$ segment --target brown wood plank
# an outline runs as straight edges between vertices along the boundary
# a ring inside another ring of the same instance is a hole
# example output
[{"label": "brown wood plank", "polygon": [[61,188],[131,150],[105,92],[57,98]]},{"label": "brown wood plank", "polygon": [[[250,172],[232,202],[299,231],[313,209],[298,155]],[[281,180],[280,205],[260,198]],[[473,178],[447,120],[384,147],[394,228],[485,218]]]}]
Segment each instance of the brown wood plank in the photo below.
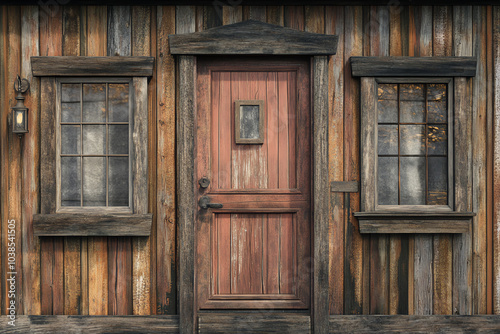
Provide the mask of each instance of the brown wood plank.
[{"label": "brown wood plank", "polygon": [[[493,25],[494,29],[493,33],[494,71],[494,123],[494,143],[493,161],[500,160],[500,74],[500,5],[493,7]],[[492,232],[493,236],[492,245],[494,250],[500,249],[500,165],[493,162],[493,201],[494,205],[493,218],[493,228]],[[500,314],[500,252],[493,251],[493,291],[492,310],[494,314]]]},{"label": "brown wood plank", "polygon": [[294,332],[299,333],[309,333],[311,328],[310,316],[306,315],[298,314],[269,313],[242,314],[215,314],[211,313],[199,315],[199,333],[227,333],[231,332],[246,333],[290,333]]},{"label": "brown wood plank", "polygon": [[280,233],[280,219],[277,215],[267,214],[267,221],[264,223],[266,227],[264,237],[265,250],[264,259],[264,269],[266,280],[264,280],[264,286],[263,293],[268,294],[275,294],[279,293],[280,283],[279,263],[280,259],[279,243]]},{"label": "brown wood plank", "polygon": [[[344,156],[343,151],[344,131],[344,75],[343,71],[344,57],[344,7],[328,6],[325,10],[325,33],[339,35],[337,54],[329,58],[329,130],[329,178],[331,182],[331,192],[335,182],[344,183]],[[345,259],[344,248],[344,193],[331,193],[330,198],[329,208],[330,212],[329,231],[330,238],[329,245],[329,265],[330,271],[329,282],[329,314],[344,314],[344,263]],[[346,190],[342,187],[337,190]]]},{"label": "brown wood plank", "polygon": [[[140,143],[134,145],[135,155],[134,170],[138,171],[137,180],[134,184],[134,208],[136,213],[148,213],[148,182],[143,182],[148,180],[148,117],[148,84],[146,78],[134,78],[135,99],[136,103],[134,117],[134,137],[141,138]],[[151,314],[150,303],[151,279],[150,273],[151,252],[150,238],[132,238],[133,264],[133,315],[144,315]],[[150,35],[151,15],[150,8],[145,6],[133,6],[132,11],[132,56],[149,56],[151,44]]]},{"label": "brown wood plank", "polygon": [[[112,315],[125,315],[132,314],[133,310],[132,277],[132,243],[130,237],[118,237],[114,238],[108,238],[108,313]],[[107,33],[107,56],[131,56],[132,41],[131,38],[131,12],[129,6],[108,6]]]},{"label": "brown wood plank", "polygon": [[[454,107],[455,117],[454,132],[464,134],[455,140],[455,211],[472,211],[472,101],[472,81],[464,78],[455,78],[455,85]],[[467,315],[472,314],[472,234],[454,235],[453,242],[453,314]],[[472,6],[455,6],[453,10],[453,35],[454,47],[453,51],[455,56],[471,56],[473,51],[472,38]]]},{"label": "brown wood plank", "polygon": [[150,234],[152,214],[87,214],[65,213],[58,213],[56,214],[37,214],[33,215],[34,233],[38,236],[63,236],[68,235],[77,236],[79,235],[84,236],[88,235],[99,236],[147,236]]},{"label": "brown wood plank", "polygon": [[157,165],[156,180],[157,197],[156,226],[156,240],[157,246],[156,255],[156,314],[175,314],[177,306],[176,253],[176,236],[177,224],[175,199],[176,195],[175,152],[176,125],[175,120],[175,65],[174,58],[169,54],[168,35],[175,32],[175,7],[167,6],[158,8],[157,17],[157,65],[156,69],[157,81],[156,93],[157,97],[156,114],[157,147],[156,154]]},{"label": "brown wood plank", "polygon": [[[433,249],[434,253],[433,258],[433,314],[452,314],[452,237],[451,235],[435,235],[433,238]],[[434,13],[433,24],[434,33],[433,34],[433,56],[450,56],[452,53],[452,7],[448,6],[437,6],[433,8]]]},{"label": "brown wood plank", "polygon": [[22,224],[23,232],[22,245],[25,255],[23,259],[23,289],[25,302],[24,307],[24,314],[41,314],[40,293],[40,240],[34,236],[32,214],[39,211],[39,177],[40,147],[39,143],[40,133],[39,113],[40,109],[40,91],[39,80],[33,79],[30,66],[29,57],[39,55],[39,12],[36,6],[26,6],[21,9],[22,49],[22,62],[21,77],[28,79],[30,83],[30,94],[26,94],[25,105],[31,108],[29,124],[29,134],[25,135],[24,140],[23,161],[28,162],[23,164],[23,194],[24,204],[22,208]]},{"label": "brown wood plank", "polygon": [[[362,7],[345,7],[344,66],[344,142],[344,181],[359,181],[360,165],[358,156],[359,148],[359,97],[359,82],[352,78],[349,57],[354,56],[362,56]],[[358,221],[352,214],[360,210],[360,197],[358,193],[345,196],[346,219],[344,244],[346,260],[344,266],[344,314],[359,314],[363,312],[363,251],[364,241],[358,231]]]},{"label": "brown wood plank", "polygon": [[[88,295],[89,315],[108,315],[108,266],[107,237],[88,237],[87,241]],[[107,7],[101,6],[88,6],[87,9],[86,56],[105,56],[107,51]]]},{"label": "brown wood plank", "polygon": [[[64,297],[63,288],[63,238],[41,238],[41,314],[63,314]],[[55,182],[55,136],[55,132],[47,131],[41,131],[41,142],[40,201],[40,213],[55,213]],[[62,56],[62,11],[55,7],[48,7],[46,11],[40,12],[40,56]],[[41,79],[41,107],[40,111],[41,119],[40,129],[55,129],[55,115],[53,114],[55,97],[55,81],[51,79]]]},{"label": "brown wood plank", "polygon": [[2,332],[17,333],[39,332],[52,333],[74,332],[87,333],[97,332],[114,333],[138,332],[143,333],[166,333],[170,334],[179,333],[179,316],[108,316],[104,317],[90,316],[72,316],[70,315],[50,316],[25,315],[16,317],[16,326],[13,327],[7,324],[8,318],[3,316],[0,320],[0,326],[2,326]]},{"label": "brown wood plank", "polygon": [[241,6],[224,6],[222,10],[223,10],[223,25],[232,24],[232,23],[241,22],[243,18],[243,7]]},{"label": "brown wood plank", "polygon": [[487,180],[487,100],[487,58],[486,7],[479,7],[473,6],[473,54],[478,60],[477,74],[473,81],[472,99],[473,103],[472,109],[473,113],[472,118],[472,144],[474,167],[472,181],[474,185],[472,189],[473,203],[473,211],[477,213],[473,221],[472,232],[473,264],[472,268],[473,274],[472,282],[473,286],[473,306],[472,314],[486,314],[486,291],[487,265],[486,261],[487,243],[486,239],[487,235],[487,191],[488,187]]},{"label": "brown wood plank", "polygon": [[217,237],[219,253],[218,258],[218,263],[219,267],[218,272],[218,293],[223,294],[227,294],[231,293],[230,271],[231,269],[231,250],[230,246],[231,238],[231,218],[229,214],[217,214],[218,231],[218,235]]},{"label": "brown wood plank", "polygon": [[[253,54],[260,55],[264,54],[277,55],[330,55],[336,53],[337,36],[309,33],[286,28],[262,22],[252,20],[214,28],[201,32],[186,34],[170,35],[170,50],[172,54],[185,54],[212,55],[225,54],[240,55]],[[286,34],[286,40],[282,37]]]},{"label": "brown wood plank", "polygon": [[266,22],[277,25],[284,26],[284,6],[267,6],[266,11],[267,18]]},{"label": "brown wood plank", "polygon": [[222,6],[218,6],[214,4],[215,5],[209,6],[204,6],[203,9],[203,30],[209,29],[214,27],[221,26],[222,24],[223,17],[223,13]]},{"label": "brown wood plank", "polygon": [[[0,116],[0,144],[0,189],[3,191],[0,191],[0,235],[4,241],[5,234],[4,230],[5,222],[8,222],[8,198],[6,191],[2,190],[8,188],[8,161],[7,157],[8,145],[8,113],[2,113]],[[0,95],[1,107],[8,109],[9,108],[6,97],[7,91],[6,93],[7,70],[6,51],[8,48],[7,44],[8,38],[6,33],[2,33],[0,35],[0,87]],[[7,32],[7,7],[2,7],[0,10],[0,27],[3,32]],[[0,292],[4,295],[5,288],[4,285],[7,279],[5,270],[0,270]],[[2,269],[6,262],[4,255],[4,249],[0,241],[0,263]],[[4,315],[6,302],[2,299],[0,303],[0,313]]]},{"label": "brown wood plank", "polygon": [[243,20],[256,20],[264,22],[266,22],[266,6],[244,6],[243,9]]},{"label": "brown wood plank", "polygon": [[304,16],[304,6],[285,6],[284,23],[284,27],[288,27],[302,31],[304,30],[305,21]]},{"label": "brown wood plank", "polygon": [[31,57],[33,76],[127,76],[152,76],[154,58],[150,57],[111,56],[107,57],[83,57],[68,56],[64,57]]}]

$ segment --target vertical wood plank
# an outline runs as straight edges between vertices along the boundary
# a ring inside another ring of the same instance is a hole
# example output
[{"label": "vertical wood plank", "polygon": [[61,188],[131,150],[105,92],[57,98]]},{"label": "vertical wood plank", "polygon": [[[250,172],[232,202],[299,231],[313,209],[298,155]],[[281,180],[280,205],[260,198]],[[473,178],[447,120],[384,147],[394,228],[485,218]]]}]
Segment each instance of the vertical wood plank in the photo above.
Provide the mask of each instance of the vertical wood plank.
[{"label": "vertical wood plank", "polygon": [[284,23],[285,27],[289,27],[298,30],[304,30],[305,23],[304,16],[304,7],[302,6],[285,6]]},{"label": "vertical wood plank", "polygon": [[[73,315],[81,314],[82,286],[82,271],[81,264],[82,238],[78,237],[64,237],[64,314]],[[62,25],[63,31],[62,38],[62,50],[63,56],[80,56],[80,7],[68,6],[62,8]]]},{"label": "vertical wood plank", "polygon": [[266,22],[269,23],[282,26],[284,25],[284,7],[282,6],[267,6],[266,11],[266,15],[267,17]]},{"label": "vertical wood plank", "polygon": [[493,172],[493,201],[494,205],[493,220],[493,241],[492,245],[494,250],[493,253],[493,305],[492,309],[494,314],[500,314],[500,252],[497,251],[500,249],[500,6],[493,6],[493,39],[494,47],[493,51],[494,61],[494,133]]},{"label": "vertical wood plank", "polygon": [[[149,237],[136,237],[132,239],[133,263],[133,285],[132,289],[133,297],[133,315],[145,315],[150,314],[150,288],[151,284],[150,269],[150,252],[151,246]],[[148,96],[147,78],[136,78],[134,81],[135,97],[134,136],[136,129],[140,135],[136,137],[146,139],[140,144],[145,147],[133,147],[136,153],[134,157],[135,162],[140,164],[137,169],[144,176],[144,180],[148,178],[148,170],[143,162],[147,161],[148,145]],[[132,19],[132,56],[149,56],[151,45],[150,35],[151,23],[151,15],[150,8],[146,6],[134,6],[131,13]],[[137,197],[137,205],[133,205],[136,213],[148,213],[148,197],[147,188],[142,184],[134,184],[134,197]],[[138,193],[138,189],[144,189],[143,193]]]},{"label": "vertical wood plank", "polygon": [[[344,8],[337,6],[326,6],[325,11],[325,33],[339,36],[336,55],[330,57],[329,62],[329,151],[329,181],[344,181],[344,144],[344,75],[343,69],[344,59]],[[344,248],[344,193],[330,193],[329,211],[330,215],[329,224],[329,266],[330,270],[329,283],[329,314],[343,314],[344,296],[344,263],[345,259]]]},{"label": "vertical wood plank", "polygon": [[[433,264],[433,314],[452,314],[452,235],[434,235],[433,246],[434,255]],[[434,13],[433,22],[433,56],[450,56],[452,53],[452,7],[448,6],[435,6],[433,9]]]},{"label": "vertical wood plank", "polygon": [[40,103],[40,92],[39,79],[32,78],[30,56],[39,56],[39,12],[37,6],[27,6],[21,8],[22,21],[21,25],[22,43],[22,63],[21,76],[30,82],[30,91],[26,96],[25,105],[30,109],[29,118],[29,133],[24,136],[23,165],[23,194],[24,204],[22,208],[22,219],[23,232],[22,247],[24,251],[23,262],[23,289],[25,302],[24,307],[24,314],[41,314],[40,293],[40,243],[39,238],[33,235],[33,226],[32,215],[39,211],[39,177],[40,149],[39,145],[40,127],[39,119]]},{"label": "vertical wood plank", "polygon": [[[108,238],[108,314],[115,315],[125,315],[132,314],[133,307],[132,282],[132,242],[130,237],[117,237],[113,238]],[[107,30],[107,56],[131,56],[131,13],[130,6],[112,6],[108,7]]]},{"label": "vertical wood plank", "polygon": [[[359,181],[359,130],[359,83],[351,77],[351,71],[349,57],[363,55],[362,42],[362,7],[345,6],[344,69],[344,142],[344,181]],[[362,314],[363,308],[363,239],[359,233],[358,223],[353,213],[359,211],[360,207],[359,193],[345,195],[345,249],[346,259],[344,266],[344,314]]]},{"label": "vertical wood plank", "polygon": [[[8,131],[8,113],[2,112],[0,115],[0,189],[3,191],[0,191],[0,234],[1,240],[5,240],[4,227],[6,222],[8,222],[7,195],[5,190],[8,186],[8,166],[7,153],[6,153],[8,145],[7,137]],[[5,87],[7,87],[6,83],[7,71],[6,53],[7,47],[7,7],[0,7],[0,28],[2,32],[0,35],[0,88],[0,106],[8,110]],[[0,241],[0,269],[0,293],[4,296],[6,280],[6,271],[3,269],[6,262],[5,253]],[[5,310],[5,303],[3,299],[0,302],[0,314],[4,314]]]},{"label": "vertical wood plank", "polygon": [[328,317],[328,295],[329,273],[328,266],[329,262],[328,253],[328,196],[329,192],[328,179],[328,58],[325,56],[315,56],[313,60],[313,153],[313,227],[315,237],[313,257],[314,255],[313,312],[313,328],[315,333],[328,333],[329,324]]},{"label": "vertical wood plank", "polygon": [[240,6],[224,6],[222,11],[223,13],[223,25],[225,25],[234,23],[241,22],[243,18],[243,8]]},{"label": "vertical wood plank", "polygon": [[[63,238],[40,238],[41,246],[41,314],[64,314],[63,267]],[[40,56],[62,56],[62,12],[60,6],[41,7],[40,18]],[[45,181],[44,178],[55,178],[55,166],[52,160],[44,163],[44,159],[50,159],[55,153],[48,154],[48,150],[55,150],[55,145],[44,141],[44,136],[55,134],[41,131],[41,169],[45,166],[52,166],[54,170],[41,170],[41,188],[40,209],[41,213],[55,213],[55,201],[53,197],[47,194],[55,193],[55,188],[45,188],[47,183],[55,187],[55,183],[50,180]],[[41,107],[40,111],[41,119],[40,129],[55,129],[54,106],[51,101],[55,101],[55,80],[41,78]],[[44,149],[43,145],[50,146]]]},{"label": "vertical wood plank", "polygon": [[[87,239],[88,297],[89,315],[108,315],[108,264],[107,237],[88,237]],[[87,27],[86,40],[87,44],[86,48],[87,56],[105,56],[107,52],[107,7],[103,6],[87,6]]]},{"label": "vertical wood plank", "polygon": [[265,224],[267,224],[266,233],[264,234],[265,242],[264,241],[265,248],[264,261],[265,276],[263,293],[276,294],[280,292],[280,281],[279,266],[280,256],[279,249],[280,245],[279,241],[280,235],[280,219],[278,215],[268,214]]},{"label": "vertical wood plank", "polygon": [[243,9],[243,20],[256,20],[264,22],[266,22],[266,6],[244,6]]},{"label": "vertical wood plank", "polygon": [[204,30],[220,26],[222,25],[222,7],[218,6],[214,4],[215,5],[209,6],[204,6],[203,9],[203,30]]},{"label": "vertical wood plank", "polygon": [[[455,181],[456,185],[455,194],[455,211],[472,211],[472,205],[472,132],[472,117],[471,103],[472,95],[471,79],[455,78],[455,94],[454,98],[455,108],[455,125],[454,132],[466,135],[459,136],[455,143]],[[472,233],[457,235],[453,236],[453,314],[468,315],[472,313]],[[454,6],[453,11],[453,55],[458,56],[472,56],[472,6]]]},{"label": "vertical wood plank", "polygon": [[[414,277],[413,281],[414,285],[413,289],[414,299],[413,313],[421,315],[432,314],[433,310],[433,278],[432,263],[433,257],[429,250],[433,250],[433,240],[432,236],[422,235],[416,235],[414,238],[414,264],[413,269]],[[415,6],[410,8],[410,26],[409,24],[410,39],[409,43],[410,47],[410,56],[432,56],[432,26],[433,10],[431,6]]]},{"label": "vertical wood plank", "polygon": [[175,64],[174,59],[169,52],[168,35],[175,33],[176,15],[174,6],[158,7],[157,16],[157,67],[156,71],[157,79],[157,109],[156,113],[157,123],[157,178],[156,182],[157,196],[157,202],[156,223],[157,227],[156,274],[157,288],[156,297],[156,314],[175,314],[177,306],[176,251],[176,230],[177,226],[175,198],[176,194],[175,153],[176,124],[175,119]]},{"label": "vertical wood plank", "polygon": [[477,71],[476,75],[473,79],[473,85],[472,98],[473,102],[472,111],[472,140],[473,162],[473,174],[472,181],[474,185],[472,189],[473,202],[472,207],[476,215],[473,219],[472,235],[473,237],[472,245],[473,251],[472,255],[473,263],[472,271],[473,277],[472,303],[472,314],[485,314],[486,310],[486,291],[487,265],[486,261],[487,211],[487,190],[489,186],[486,179],[487,175],[487,79],[487,61],[486,57],[487,51],[486,47],[487,43],[486,20],[486,7],[482,7],[474,6],[472,15],[473,27],[473,55],[478,61]]}]

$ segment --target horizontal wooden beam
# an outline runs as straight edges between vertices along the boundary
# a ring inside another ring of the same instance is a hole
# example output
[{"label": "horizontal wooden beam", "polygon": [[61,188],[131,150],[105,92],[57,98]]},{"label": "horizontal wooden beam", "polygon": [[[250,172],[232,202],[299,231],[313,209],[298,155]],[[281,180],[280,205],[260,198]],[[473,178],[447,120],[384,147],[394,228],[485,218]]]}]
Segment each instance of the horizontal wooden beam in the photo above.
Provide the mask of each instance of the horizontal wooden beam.
[{"label": "horizontal wooden beam", "polygon": [[104,76],[149,77],[153,75],[154,57],[123,57],[119,56],[107,57],[59,56],[52,56],[50,57],[31,57],[31,64],[33,76]]},{"label": "horizontal wooden beam", "polygon": [[294,313],[289,314],[268,312],[255,312],[228,314],[227,313],[221,314],[209,313],[199,313],[198,320],[199,333],[271,333],[309,333],[311,329],[311,323],[310,316],[306,314]]},{"label": "horizontal wooden beam", "polygon": [[384,234],[391,233],[403,234],[412,233],[425,233],[429,234],[450,233],[465,233],[469,232],[474,213],[466,212],[423,213],[395,213],[373,212],[357,212],[353,214],[359,220],[359,229],[360,233],[380,233]]},{"label": "horizontal wooden beam", "polygon": [[4,316],[0,317],[0,333],[100,333],[179,333],[179,317],[174,315],[170,316],[85,316],[51,315],[47,316],[33,315],[19,315],[15,317],[15,326],[9,325],[10,320],[8,316]]},{"label": "horizontal wooden beam", "polygon": [[357,181],[332,181],[330,187],[330,191],[333,192],[350,192],[348,193],[354,192],[358,192],[359,190],[359,182]]},{"label": "horizontal wooden beam", "polygon": [[392,315],[394,316],[376,315],[342,315],[340,316],[330,316],[329,333],[402,333],[457,333],[474,332],[497,333],[500,331],[500,315],[463,316],[444,316],[438,315],[424,316]]},{"label": "horizontal wooden beam", "polygon": [[381,76],[396,77],[437,77],[441,76],[450,77],[470,77],[476,75],[476,71],[477,61],[475,57],[350,57],[352,76],[357,77],[377,77]]},{"label": "horizontal wooden beam", "polygon": [[218,27],[199,32],[185,34],[169,35],[170,53],[176,55],[332,55],[336,53],[338,36],[334,35],[328,35],[306,32],[252,20]]},{"label": "horizontal wooden beam", "polygon": [[37,214],[33,215],[33,227],[35,236],[149,236],[151,232],[152,218],[152,214],[101,214],[58,213],[54,214]]}]

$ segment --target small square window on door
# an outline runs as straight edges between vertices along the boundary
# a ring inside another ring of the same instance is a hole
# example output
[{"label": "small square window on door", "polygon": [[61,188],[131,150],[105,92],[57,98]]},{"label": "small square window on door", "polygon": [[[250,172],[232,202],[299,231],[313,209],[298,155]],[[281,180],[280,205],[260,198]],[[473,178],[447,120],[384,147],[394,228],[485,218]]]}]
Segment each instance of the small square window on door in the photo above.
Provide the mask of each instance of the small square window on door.
[{"label": "small square window on door", "polygon": [[236,144],[264,144],[264,100],[235,100],[235,140]]}]

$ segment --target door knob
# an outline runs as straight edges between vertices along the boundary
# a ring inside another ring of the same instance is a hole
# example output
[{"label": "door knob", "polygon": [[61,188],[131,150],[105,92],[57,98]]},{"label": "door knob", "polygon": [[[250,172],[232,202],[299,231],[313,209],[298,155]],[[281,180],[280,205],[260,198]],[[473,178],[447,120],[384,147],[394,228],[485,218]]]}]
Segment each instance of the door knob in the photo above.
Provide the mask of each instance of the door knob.
[{"label": "door knob", "polygon": [[208,178],[204,177],[199,180],[199,184],[201,188],[206,189],[210,184],[210,180]]},{"label": "door knob", "polygon": [[210,198],[206,196],[202,196],[199,201],[199,205],[202,209],[206,209],[210,208],[219,209],[223,207],[223,204],[217,203],[210,203]]}]

